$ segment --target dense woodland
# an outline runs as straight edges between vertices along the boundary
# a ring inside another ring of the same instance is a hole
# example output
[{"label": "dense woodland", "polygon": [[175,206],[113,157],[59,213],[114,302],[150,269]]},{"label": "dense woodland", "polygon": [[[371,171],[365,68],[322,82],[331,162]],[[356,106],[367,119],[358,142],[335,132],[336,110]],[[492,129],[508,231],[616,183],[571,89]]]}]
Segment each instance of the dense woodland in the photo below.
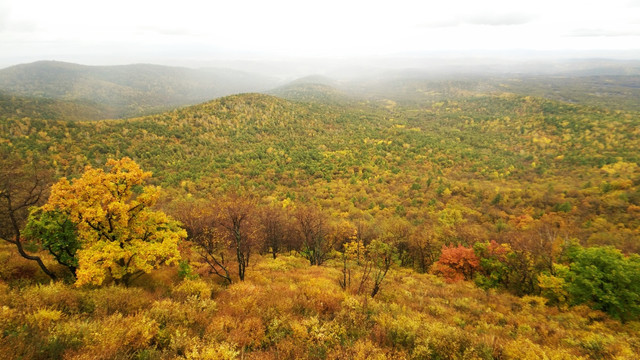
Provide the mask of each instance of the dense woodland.
[{"label": "dense woodland", "polygon": [[[337,88],[312,78],[263,94],[240,94],[145,117],[79,122],[91,110],[73,102],[12,95],[1,96],[0,235],[4,241],[0,250],[0,350],[11,358],[266,359],[636,359],[640,349],[640,128],[636,91],[626,78],[611,77],[615,94],[579,92],[579,83],[590,89],[603,79],[593,77],[546,81],[538,79],[395,80],[356,94],[353,87]],[[573,93],[572,103],[559,100]]]}]

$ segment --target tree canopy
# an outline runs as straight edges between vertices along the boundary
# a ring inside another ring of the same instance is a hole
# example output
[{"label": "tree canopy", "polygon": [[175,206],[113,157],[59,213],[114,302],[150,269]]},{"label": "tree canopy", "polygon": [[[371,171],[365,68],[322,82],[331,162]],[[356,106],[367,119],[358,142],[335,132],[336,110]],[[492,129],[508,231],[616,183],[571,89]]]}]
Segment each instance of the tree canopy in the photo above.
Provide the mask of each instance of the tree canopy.
[{"label": "tree canopy", "polygon": [[151,176],[151,172],[144,172],[130,157],[119,160],[110,159],[107,163],[107,171],[88,167],[81,177],[72,181],[63,178],[53,185],[49,200],[43,207],[43,211],[57,211],[66,215],[77,227],[78,237],[82,245],[77,252],[78,259],[77,284],[100,284],[109,276],[117,282],[127,283],[142,273],[147,273],[162,264],[177,262],[180,256],[177,243],[186,236],[186,232],[180,228],[179,223],[161,211],[152,209],[158,198],[159,187],[143,184]]}]

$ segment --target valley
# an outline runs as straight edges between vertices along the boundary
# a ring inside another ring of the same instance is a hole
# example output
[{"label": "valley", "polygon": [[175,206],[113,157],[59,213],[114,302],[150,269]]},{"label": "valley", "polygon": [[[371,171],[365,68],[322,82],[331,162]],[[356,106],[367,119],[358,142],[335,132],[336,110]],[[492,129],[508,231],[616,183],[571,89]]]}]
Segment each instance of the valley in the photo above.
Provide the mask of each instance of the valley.
[{"label": "valley", "polygon": [[[2,315],[0,349],[14,358],[361,359],[633,359],[640,351],[638,320],[640,313],[640,111],[639,66],[634,62],[552,73],[425,74],[414,70],[391,71],[375,77],[339,79],[315,75],[286,83],[265,75],[136,65],[106,68],[42,62],[0,70],[0,142],[3,194],[20,194],[37,178],[43,194],[37,201],[72,219],[77,204],[65,205],[54,196],[63,177],[78,185],[90,169],[104,169],[115,177],[122,174],[109,160],[129,159],[149,174],[141,184],[124,181],[130,210],[143,203],[148,185],[155,189],[148,208],[174,217],[186,231],[172,250],[179,258],[155,261],[134,280],[121,282],[115,265],[101,267],[107,276],[99,282],[78,283],[80,276],[69,271],[44,244],[45,231],[25,239],[23,229],[34,222],[26,208],[13,212],[6,199],[0,210],[3,239],[13,239],[11,223],[19,224],[18,240],[60,278],[52,283],[34,262],[21,257],[10,240],[0,248],[0,300]],[[97,243],[81,225],[88,213],[73,219],[78,246],[79,275],[89,250]],[[106,181],[86,188],[117,186]],[[248,219],[238,226],[233,214]],[[137,173],[131,164],[122,173]]]}]

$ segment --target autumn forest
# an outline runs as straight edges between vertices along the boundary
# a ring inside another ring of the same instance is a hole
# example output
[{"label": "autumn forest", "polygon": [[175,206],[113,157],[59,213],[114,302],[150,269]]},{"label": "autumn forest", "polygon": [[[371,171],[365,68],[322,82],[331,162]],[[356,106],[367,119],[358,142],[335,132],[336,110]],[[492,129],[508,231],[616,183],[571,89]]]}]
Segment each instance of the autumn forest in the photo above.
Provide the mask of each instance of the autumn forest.
[{"label": "autumn forest", "polygon": [[[111,69],[42,62],[0,70],[0,353],[10,359],[638,359],[640,347],[640,67],[625,70],[625,75],[594,73],[427,76],[405,72],[356,81],[309,77],[282,85],[264,77],[253,83],[245,73],[237,79],[210,70],[206,76],[182,70],[139,67]],[[147,84],[157,75],[156,88]]]}]

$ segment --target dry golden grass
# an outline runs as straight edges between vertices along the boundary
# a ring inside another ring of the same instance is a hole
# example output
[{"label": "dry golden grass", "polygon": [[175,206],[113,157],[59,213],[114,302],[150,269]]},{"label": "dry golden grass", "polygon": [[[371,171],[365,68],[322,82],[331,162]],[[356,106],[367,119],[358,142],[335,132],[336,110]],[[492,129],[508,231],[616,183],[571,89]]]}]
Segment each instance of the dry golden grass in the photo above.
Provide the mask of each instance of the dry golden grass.
[{"label": "dry golden grass", "polygon": [[[195,280],[179,280],[173,267],[149,275],[130,288],[107,286],[99,288],[79,288],[61,283],[43,284],[27,283],[20,277],[6,277],[7,269],[2,269],[3,278],[0,282],[0,351],[4,358],[67,359],[446,359],[636,359],[640,349],[640,323],[623,324],[587,307],[577,307],[566,310],[546,306],[543,298],[531,296],[520,298],[507,294],[481,290],[467,282],[448,284],[434,275],[416,273],[407,269],[393,268],[375,299],[369,298],[368,291],[358,295],[355,285],[345,291],[339,287],[340,268],[331,266],[309,267],[307,261],[295,256],[281,256],[277,259],[259,256],[247,275],[247,280],[223,288],[212,275]],[[3,252],[3,256],[16,259],[13,255]],[[23,263],[27,270],[33,264]]]}]

